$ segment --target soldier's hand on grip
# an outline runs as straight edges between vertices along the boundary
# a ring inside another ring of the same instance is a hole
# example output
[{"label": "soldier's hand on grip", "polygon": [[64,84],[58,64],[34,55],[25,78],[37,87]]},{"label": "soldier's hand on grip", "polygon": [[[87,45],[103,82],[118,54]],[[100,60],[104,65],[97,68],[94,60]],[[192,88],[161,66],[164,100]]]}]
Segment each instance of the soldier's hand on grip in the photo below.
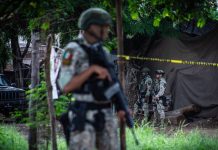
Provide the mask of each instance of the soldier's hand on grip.
[{"label": "soldier's hand on grip", "polygon": [[126,121],[125,118],[125,111],[120,110],[120,111],[117,112],[117,115],[119,119],[119,121],[124,120],[122,121]]},{"label": "soldier's hand on grip", "polygon": [[100,79],[109,79],[107,80],[112,81],[111,77],[107,69],[98,65],[92,65],[91,67],[93,71],[93,72],[97,74],[97,78]]}]

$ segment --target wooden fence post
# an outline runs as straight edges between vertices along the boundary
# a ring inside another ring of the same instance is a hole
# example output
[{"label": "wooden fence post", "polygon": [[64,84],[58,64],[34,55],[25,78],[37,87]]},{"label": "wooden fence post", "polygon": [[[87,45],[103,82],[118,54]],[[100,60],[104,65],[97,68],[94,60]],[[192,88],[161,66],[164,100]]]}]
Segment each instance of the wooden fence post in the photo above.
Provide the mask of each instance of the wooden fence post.
[{"label": "wooden fence post", "polygon": [[52,87],[50,77],[50,57],[52,45],[52,36],[50,35],[48,36],[47,45],[45,61],[45,76],[47,91],[47,98],[49,114],[51,127],[51,136],[52,150],[57,150],[57,146],[56,133],[56,120],[55,111],[52,99]]}]

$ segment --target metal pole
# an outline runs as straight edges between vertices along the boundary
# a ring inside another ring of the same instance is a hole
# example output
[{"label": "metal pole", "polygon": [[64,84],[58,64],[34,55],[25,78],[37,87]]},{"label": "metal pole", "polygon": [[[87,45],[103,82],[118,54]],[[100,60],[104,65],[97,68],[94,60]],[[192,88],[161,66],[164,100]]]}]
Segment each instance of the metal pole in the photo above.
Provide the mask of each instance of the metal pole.
[{"label": "metal pole", "polygon": [[[116,2],[116,10],[117,18],[116,16],[117,30],[118,46],[118,55],[122,55],[124,54],[123,43],[123,32],[122,15],[122,0],[115,0]],[[121,150],[126,150],[126,145],[125,122],[124,120],[120,120],[120,136],[121,146]],[[124,91],[125,91],[124,86],[125,88],[124,71],[124,61],[119,59],[118,61],[119,77],[121,83]]]}]

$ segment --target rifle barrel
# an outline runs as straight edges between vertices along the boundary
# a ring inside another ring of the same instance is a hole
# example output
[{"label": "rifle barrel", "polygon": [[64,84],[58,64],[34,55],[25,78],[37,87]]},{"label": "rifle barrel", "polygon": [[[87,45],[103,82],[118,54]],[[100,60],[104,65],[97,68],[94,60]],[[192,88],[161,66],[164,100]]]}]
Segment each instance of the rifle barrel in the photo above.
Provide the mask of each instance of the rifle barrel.
[{"label": "rifle barrel", "polygon": [[133,128],[130,129],[134,139],[137,146],[139,145],[139,142],[136,136],[135,132]]}]

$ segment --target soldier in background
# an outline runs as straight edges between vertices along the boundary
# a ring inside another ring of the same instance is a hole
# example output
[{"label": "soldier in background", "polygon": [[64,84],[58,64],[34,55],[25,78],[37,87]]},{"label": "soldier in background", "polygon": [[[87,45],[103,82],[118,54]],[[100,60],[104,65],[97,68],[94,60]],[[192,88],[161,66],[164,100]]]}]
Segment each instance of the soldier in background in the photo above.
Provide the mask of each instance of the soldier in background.
[{"label": "soldier in background", "polygon": [[155,79],[153,80],[152,93],[152,99],[154,115],[154,123],[155,125],[159,125],[163,126],[164,125],[165,113],[165,109],[164,105],[165,97],[164,95],[166,87],[166,81],[164,77],[162,76],[165,74],[163,70],[156,70],[155,73]]},{"label": "soldier in background", "polygon": [[134,105],[134,116],[138,115],[136,114],[140,114],[144,115],[144,120],[147,121],[148,119],[149,110],[148,109],[149,98],[151,93],[152,81],[152,80],[149,74],[150,70],[150,69],[146,67],[145,66],[142,70],[141,80],[139,86],[139,95],[138,99]]}]

